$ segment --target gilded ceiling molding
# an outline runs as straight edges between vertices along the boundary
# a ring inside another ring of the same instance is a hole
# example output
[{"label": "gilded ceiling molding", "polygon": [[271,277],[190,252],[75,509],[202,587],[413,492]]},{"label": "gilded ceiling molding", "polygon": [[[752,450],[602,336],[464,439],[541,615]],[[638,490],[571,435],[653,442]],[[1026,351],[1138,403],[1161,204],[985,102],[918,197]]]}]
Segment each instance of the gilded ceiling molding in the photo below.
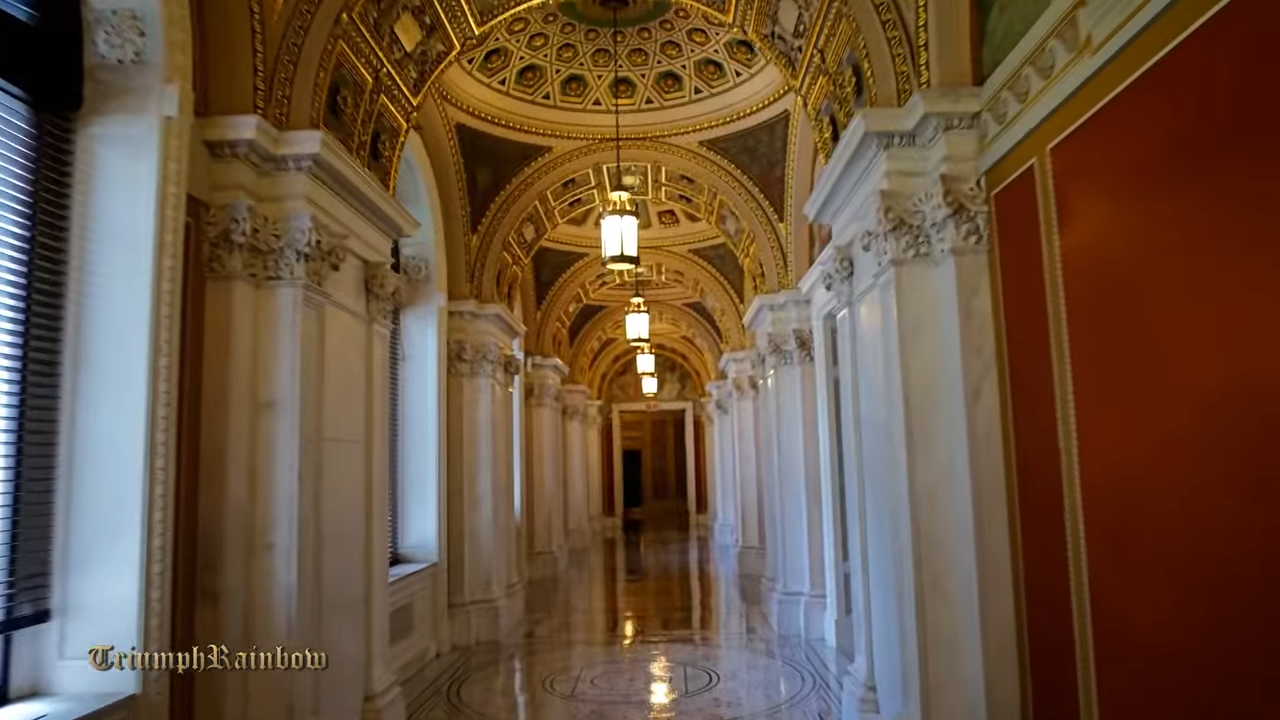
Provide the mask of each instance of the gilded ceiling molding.
[{"label": "gilded ceiling molding", "polygon": [[[504,188],[476,236],[476,263],[471,266],[471,285],[476,297],[487,298],[492,295],[493,279],[515,224],[523,216],[518,213],[532,206],[537,196],[577,165],[585,167],[614,152],[612,145],[602,143],[581,146],[558,154],[552,154],[532,168],[521,171],[522,178]],[[786,254],[779,235],[780,229],[759,190],[749,178],[730,163],[675,145],[650,141],[624,141],[620,148],[632,159],[644,162],[636,153],[656,155],[658,160],[673,158],[711,174],[747,207],[761,237],[756,240],[768,243],[768,257],[756,254],[764,274],[765,292],[772,292],[786,276]]]},{"label": "gilded ceiling molding", "polygon": [[[610,140],[614,137],[613,128],[603,128],[598,132],[587,132],[536,126],[504,119],[474,108],[465,101],[457,98],[446,89],[433,86],[441,101],[471,117],[497,127],[533,136],[569,140]],[[732,124],[766,110],[792,91],[784,85],[767,97],[745,109],[710,121],[686,125],[677,125],[659,130],[635,132],[627,131],[626,138],[638,140],[671,138],[703,132]]]},{"label": "gilded ceiling molding", "polygon": [[321,0],[298,0],[291,10],[288,23],[276,54],[270,103],[270,113],[266,116],[277,127],[283,129],[288,127],[289,112],[299,59]]},{"label": "gilded ceiling molding", "polygon": [[798,126],[803,100],[797,96],[790,118],[788,133],[788,148],[785,181],[785,210],[781,225],[785,243],[786,269],[785,280],[779,279],[780,290],[795,287],[796,280],[794,276],[795,263],[792,221],[794,200],[793,193],[794,189]]},{"label": "gilded ceiling molding", "polygon": [[919,87],[923,89],[929,88],[931,84],[928,23],[928,7],[930,0],[916,0],[917,4],[916,21],[916,52],[917,74]]},{"label": "gilded ceiling molding", "polygon": [[901,30],[897,10],[891,0],[875,0],[876,12],[885,38],[891,50],[897,94],[897,104],[901,106],[907,103],[914,91],[912,84],[912,64],[908,43]]},{"label": "gilded ceiling molding", "polygon": [[263,0],[248,0],[249,2],[253,57],[254,109],[255,114],[266,116],[267,102],[267,85],[265,52]]},{"label": "gilded ceiling molding", "polygon": [[[626,301],[615,298],[605,299],[591,295],[592,281],[604,278],[612,274],[601,266],[598,254],[587,256],[557,280],[538,315],[538,322],[530,326],[527,336],[533,339],[537,348],[554,347],[554,335],[565,330],[583,304],[619,304]],[[737,301],[727,282],[706,263],[695,256],[673,251],[655,249],[646,251],[645,262],[655,261],[694,276],[696,287],[687,287],[689,298],[683,302],[702,302],[716,319],[720,336],[729,339],[741,333],[743,307]]]}]

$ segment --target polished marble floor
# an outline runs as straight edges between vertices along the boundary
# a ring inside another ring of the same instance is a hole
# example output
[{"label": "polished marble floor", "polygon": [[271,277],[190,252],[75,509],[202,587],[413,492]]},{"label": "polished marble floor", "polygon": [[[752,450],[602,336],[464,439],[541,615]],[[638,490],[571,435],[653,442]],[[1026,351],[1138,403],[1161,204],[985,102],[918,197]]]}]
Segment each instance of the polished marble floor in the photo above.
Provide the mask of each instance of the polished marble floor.
[{"label": "polished marble floor", "polygon": [[839,692],[833,659],[821,645],[775,638],[760,609],[758,581],[740,577],[717,561],[714,550],[704,533],[642,527],[634,522],[617,539],[605,538],[573,556],[569,569],[554,580],[531,584],[526,591],[526,624],[508,643],[459,651],[434,662],[413,686],[408,702],[411,720],[630,720],[644,718],[688,718],[736,720],[827,720],[835,717]]}]

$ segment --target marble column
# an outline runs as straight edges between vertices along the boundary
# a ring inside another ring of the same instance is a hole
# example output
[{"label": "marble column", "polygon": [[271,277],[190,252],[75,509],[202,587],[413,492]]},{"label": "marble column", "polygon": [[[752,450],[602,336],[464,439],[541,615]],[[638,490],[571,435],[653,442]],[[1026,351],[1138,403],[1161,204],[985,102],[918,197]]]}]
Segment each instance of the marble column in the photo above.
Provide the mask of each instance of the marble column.
[{"label": "marble column", "polygon": [[732,389],[728,380],[717,380],[708,384],[707,388],[711,396],[711,407],[715,418],[710,456],[714,458],[716,505],[714,536],[717,548],[736,548],[738,540],[739,514],[738,487],[733,446],[732,401]]},{"label": "marble column", "polygon": [[604,517],[603,467],[602,424],[604,417],[604,403],[598,400],[589,400],[586,404],[586,414],[585,425],[587,452],[587,469],[588,527],[593,536],[603,531]]},{"label": "marble column", "polygon": [[567,385],[562,387],[563,408],[564,492],[566,542],[570,549],[585,547],[590,537],[588,514],[588,485],[587,440],[586,436],[588,388],[581,385]]},{"label": "marble column", "polygon": [[715,438],[715,423],[716,413],[713,398],[703,398],[698,406],[702,437],[703,457],[703,476],[705,480],[704,494],[706,505],[704,515],[699,519],[703,527],[713,529],[717,514],[716,492],[718,492]]},{"label": "marble column", "polygon": [[567,374],[567,368],[559,359],[545,357],[533,357],[525,376],[526,390],[526,410],[528,422],[527,446],[529,499],[526,515],[528,522],[529,573],[531,578],[543,578],[554,574],[564,567],[568,560],[565,533],[565,477],[563,457],[562,383]]},{"label": "marble column", "polygon": [[911,716],[929,720],[1013,720],[1020,717],[1019,667],[1007,501],[1002,451],[988,257],[987,195],[977,171],[979,94],[973,89],[938,89],[918,93],[903,112],[861,112],[836,149],[804,211],[813,220],[833,227],[832,241],[809,272],[853,300],[852,340],[858,401],[859,469],[866,478],[867,557],[875,676],[873,699],[860,698],[845,716]]},{"label": "marble column", "polygon": [[511,387],[520,370],[520,362],[511,352],[513,341],[520,337],[524,330],[504,306],[464,301],[449,304],[448,395],[448,577],[451,633],[454,644],[463,645],[498,640],[521,619],[522,599],[519,589],[511,587],[512,565],[518,562],[512,550],[517,547],[513,466],[513,401]]},{"label": "marble column", "polygon": [[819,639],[824,636],[825,598],[825,576],[821,473],[819,465],[817,394],[809,301],[797,290],[756,297],[746,316],[746,324],[755,332],[758,346],[764,358],[764,377],[761,387],[762,415],[772,418],[768,428],[771,435],[763,444],[772,454],[775,462],[770,507],[772,534],[767,538],[773,561],[773,587],[767,602],[770,617],[781,635]]},{"label": "marble column", "polygon": [[737,512],[737,566],[740,573],[759,576],[765,572],[765,521],[761,504],[763,499],[759,464],[757,402],[756,350],[728,352],[722,356],[720,366],[728,378],[731,397],[728,424],[730,428],[729,444],[736,490]]}]

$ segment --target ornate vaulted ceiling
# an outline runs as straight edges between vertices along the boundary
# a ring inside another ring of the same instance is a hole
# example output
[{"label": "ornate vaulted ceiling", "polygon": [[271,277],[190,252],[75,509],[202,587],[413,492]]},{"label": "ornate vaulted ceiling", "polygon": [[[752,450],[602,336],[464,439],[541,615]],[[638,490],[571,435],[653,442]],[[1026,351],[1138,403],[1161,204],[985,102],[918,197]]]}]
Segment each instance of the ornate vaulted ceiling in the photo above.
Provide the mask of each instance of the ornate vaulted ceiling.
[{"label": "ornate vaulted ceiling", "polygon": [[[610,9],[598,0],[531,2],[492,0],[239,0],[248,4],[205,0],[199,16],[206,48],[236,45],[235,18],[246,14],[253,65],[252,108],[280,127],[320,127],[330,134],[380,182],[392,188],[407,136],[416,131],[423,140],[444,208],[451,296],[509,303],[521,310],[531,351],[558,354],[580,379],[601,386],[632,352],[618,339],[622,307],[638,281],[654,305],[654,333],[660,353],[683,365],[699,383],[711,378],[720,352],[746,344],[740,318],[753,296],[793,284],[814,250],[799,208],[819,165],[859,106],[900,104],[928,81],[927,0],[628,0],[619,12],[619,32],[612,37]],[[621,275],[603,270],[598,258],[598,207],[609,188],[602,168],[615,162],[614,107],[620,109],[624,174],[640,203],[643,268]],[[207,61],[201,100],[206,112],[242,111],[231,81]],[[615,39],[622,66],[616,83],[613,76]]]}]

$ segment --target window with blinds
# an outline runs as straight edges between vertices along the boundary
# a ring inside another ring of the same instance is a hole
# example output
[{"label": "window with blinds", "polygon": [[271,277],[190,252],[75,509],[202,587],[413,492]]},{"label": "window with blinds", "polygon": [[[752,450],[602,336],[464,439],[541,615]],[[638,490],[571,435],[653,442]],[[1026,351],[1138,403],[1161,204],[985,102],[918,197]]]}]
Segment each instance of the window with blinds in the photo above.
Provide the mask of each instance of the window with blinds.
[{"label": "window with blinds", "polygon": [[68,118],[35,111],[12,95],[0,91],[0,634],[5,634],[49,620],[55,477],[57,465],[64,304],[70,208],[72,125]]},{"label": "window with blinds", "polygon": [[401,429],[402,407],[401,378],[404,356],[401,328],[401,312],[396,308],[392,317],[388,358],[389,411],[388,440],[389,455],[388,462],[389,509],[388,555],[389,566],[399,563],[400,531],[400,490],[402,463],[402,444]]}]

